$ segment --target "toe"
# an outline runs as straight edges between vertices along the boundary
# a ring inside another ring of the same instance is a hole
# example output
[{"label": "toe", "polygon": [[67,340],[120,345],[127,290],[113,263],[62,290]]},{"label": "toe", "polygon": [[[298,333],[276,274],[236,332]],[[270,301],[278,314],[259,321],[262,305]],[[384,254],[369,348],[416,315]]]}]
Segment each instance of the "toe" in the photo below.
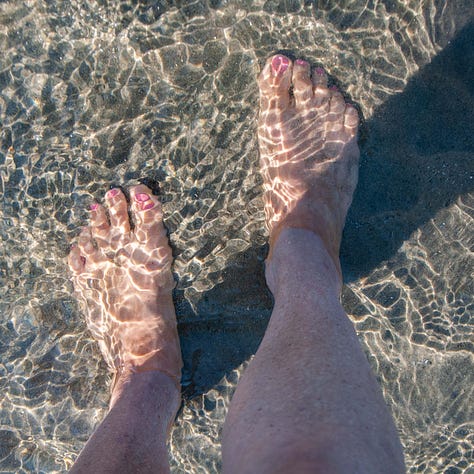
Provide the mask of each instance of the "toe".
[{"label": "toe", "polygon": [[81,232],[78,239],[78,248],[82,256],[87,260],[91,258],[96,254],[97,250],[92,237],[91,230],[89,227],[84,227]]},{"label": "toe", "polygon": [[93,239],[94,238],[100,248],[106,245],[107,238],[110,228],[105,209],[104,207],[96,203],[95,203],[90,206],[90,215],[91,231]]},{"label": "toe", "polygon": [[130,232],[130,224],[128,214],[128,205],[125,197],[121,190],[117,188],[114,188],[106,193],[106,201],[108,205],[109,211],[110,223],[112,227],[120,231],[122,234]]},{"label": "toe", "polygon": [[336,86],[333,86],[330,88],[331,92],[329,113],[337,115],[342,115],[345,109],[345,101],[343,95],[338,90]]},{"label": "toe", "polygon": [[331,93],[327,86],[327,75],[323,68],[318,67],[313,69],[311,79],[312,77],[313,89],[313,99],[314,105],[318,107],[327,104],[331,96]]},{"label": "toe", "polygon": [[329,107],[327,119],[327,130],[330,131],[338,132],[343,129],[344,125],[344,121],[345,101],[343,95],[338,91],[336,86],[332,86],[330,89],[331,93],[329,100]]},{"label": "toe", "polygon": [[261,110],[280,109],[284,109],[288,107],[290,102],[289,90],[291,85],[292,71],[292,63],[286,56],[280,55],[276,55],[268,59],[259,77],[258,84],[259,84],[261,103]]},{"label": "toe", "polygon": [[87,227],[84,227],[81,232],[78,238],[77,250],[74,248],[74,256],[76,260],[75,264],[77,264],[77,258],[82,265],[81,272],[89,271],[93,265],[97,264],[103,261],[104,258],[100,250],[96,246],[91,233],[91,228]]},{"label": "toe", "polygon": [[136,237],[139,242],[147,244],[150,248],[154,248],[162,244],[161,240],[166,237],[166,231],[163,224],[163,217],[161,204],[158,199],[146,185],[139,185],[131,188],[130,193],[132,205],[132,212],[135,223],[135,233]]},{"label": "toe", "polygon": [[71,247],[70,252],[68,256],[68,264],[71,271],[76,274],[80,274],[84,271],[85,261],[85,257],[81,255],[81,250],[75,245]]},{"label": "toe", "polygon": [[312,81],[314,87],[320,86],[327,87],[327,74],[324,69],[320,67],[315,67],[317,68],[313,68],[311,77]]},{"label": "toe", "polygon": [[297,106],[304,105],[307,101],[311,99],[313,95],[313,89],[312,82],[310,76],[310,68],[309,63],[301,59],[295,61],[293,68],[293,92]]},{"label": "toe", "polygon": [[344,125],[345,129],[351,133],[351,135],[355,135],[357,133],[359,122],[359,115],[357,110],[354,106],[350,104],[345,104],[344,121]]},{"label": "toe", "polygon": [[329,100],[331,96],[330,90],[325,86],[317,86],[314,88],[313,97],[313,101],[315,106],[317,107],[326,106],[329,104]]}]

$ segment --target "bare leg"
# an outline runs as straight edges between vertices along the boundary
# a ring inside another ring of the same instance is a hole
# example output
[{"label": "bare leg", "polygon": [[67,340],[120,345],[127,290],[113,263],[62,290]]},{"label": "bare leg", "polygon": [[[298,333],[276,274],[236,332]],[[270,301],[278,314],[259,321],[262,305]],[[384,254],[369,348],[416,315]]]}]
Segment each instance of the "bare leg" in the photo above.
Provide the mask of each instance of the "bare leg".
[{"label": "bare leg", "polygon": [[106,194],[107,209],[95,203],[91,209],[91,226],[84,229],[79,237],[78,246],[72,249],[69,258],[76,292],[84,307],[89,328],[98,341],[105,359],[115,374],[110,412],[86,445],[72,469],[72,473],[169,473],[166,443],[169,430],[180,404],[180,375],[182,363],[171,291],[174,286],[171,270],[172,257],[162,220],[161,205],[146,186],[140,185],[130,189],[134,229],[129,221],[126,199],[120,190],[114,188]]},{"label": "bare leg", "polygon": [[[299,60],[292,64],[286,57],[276,56],[268,61],[259,78],[261,101],[259,140],[264,181],[267,223],[270,231],[270,252],[266,268],[267,282],[275,298],[275,305],[267,331],[255,357],[237,387],[224,428],[223,445],[224,473],[237,473],[399,473],[404,472],[403,454],[395,427],[360,346],[352,324],[340,304],[341,277],[338,255],[343,226],[357,180],[358,150],[356,140],[358,117],[354,108],[346,104],[339,91],[328,89],[324,70],[316,69],[311,76],[308,63]],[[288,94],[292,84],[293,98]]]}]

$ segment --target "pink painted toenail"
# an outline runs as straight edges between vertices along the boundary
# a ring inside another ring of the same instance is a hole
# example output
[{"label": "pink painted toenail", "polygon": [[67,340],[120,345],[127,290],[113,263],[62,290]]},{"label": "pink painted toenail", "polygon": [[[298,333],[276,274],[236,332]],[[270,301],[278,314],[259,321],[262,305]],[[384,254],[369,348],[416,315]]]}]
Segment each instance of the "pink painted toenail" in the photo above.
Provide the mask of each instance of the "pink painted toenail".
[{"label": "pink painted toenail", "polygon": [[307,66],[308,64],[308,62],[302,59],[298,59],[294,62],[296,62],[296,64],[303,66]]},{"label": "pink painted toenail", "polygon": [[96,203],[94,203],[90,205],[90,210],[92,211],[96,211],[98,209],[99,205]]},{"label": "pink painted toenail", "polygon": [[338,91],[338,87],[335,85],[333,85],[329,87],[329,89],[334,91]]},{"label": "pink painted toenail", "polygon": [[150,199],[150,196],[148,194],[144,193],[137,193],[135,196],[136,201],[140,202],[144,202]]},{"label": "pink painted toenail", "polygon": [[324,75],[325,73],[324,69],[320,67],[317,67],[315,70],[316,74],[320,75]]},{"label": "pink painted toenail", "polygon": [[154,207],[155,204],[152,202],[142,205],[141,209],[144,210],[148,210]]},{"label": "pink painted toenail", "polygon": [[80,256],[80,257],[81,262],[84,266],[86,262],[86,258],[84,256]]},{"label": "pink painted toenail", "polygon": [[111,198],[112,198],[118,195],[119,191],[119,190],[115,188],[110,190],[109,190],[106,195],[106,197]]},{"label": "pink painted toenail", "polygon": [[276,55],[272,60],[272,68],[275,74],[282,74],[287,70],[289,65],[289,59],[285,57],[280,55]]}]

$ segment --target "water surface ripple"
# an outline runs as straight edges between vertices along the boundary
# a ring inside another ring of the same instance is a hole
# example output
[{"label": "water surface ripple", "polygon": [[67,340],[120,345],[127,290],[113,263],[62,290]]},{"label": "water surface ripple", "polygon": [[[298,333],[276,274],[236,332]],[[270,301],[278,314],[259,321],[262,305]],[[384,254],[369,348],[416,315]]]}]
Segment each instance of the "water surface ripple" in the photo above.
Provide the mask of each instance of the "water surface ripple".
[{"label": "water surface ripple", "polygon": [[346,227],[342,256],[345,278],[343,302],[353,321],[399,427],[410,473],[474,473],[473,266],[473,68],[474,56],[473,11],[469,1],[414,0],[346,1],[259,0],[147,1],[8,0],[0,3],[0,132],[1,249],[0,270],[0,471],[5,472],[65,472],[106,412],[111,379],[74,300],[65,260],[70,242],[87,220],[87,206],[112,184],[126,187],[144,178],[161,193],[175,259],[174,270],[178,283],[175,294],[185,365],[183,377],[186,399],[170,440],[173,473],[216,473],[220,471],[220,433],[231,395],[243,369],[258,346],[270,314],[272,302],[262,275],[266,239],[256,137],[257,92],[256,75],[266,56],[281,50],[326,67],[333,81],[359,106],[362,114],[360,183]]}]

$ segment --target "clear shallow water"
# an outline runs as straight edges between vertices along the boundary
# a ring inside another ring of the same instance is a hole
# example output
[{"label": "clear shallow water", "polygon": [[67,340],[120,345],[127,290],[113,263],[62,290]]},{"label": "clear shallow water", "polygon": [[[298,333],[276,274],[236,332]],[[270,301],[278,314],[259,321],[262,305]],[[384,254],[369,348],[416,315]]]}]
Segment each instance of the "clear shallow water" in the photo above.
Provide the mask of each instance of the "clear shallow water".
[{"label": "clear shallow water", "polygon": [[361,131],[362,160],[359,187],[348,219],[342,253],[346,284],[343,294],[344,305],[353,319],[400,430],[410,472],[474,473],[472,263],[473,223],[473,33],[468,2],[399,1],[364,2],[236,1],[195,2],[3,2],[0,7],[0,168],[2,257],[0,261],[0,469],[4,472],[60,472],[67,469],[106,412],[110,378],[73,298],[64,260],[71,241],[86,220],[88,204],[112,183],[127,186],[144,177],[159,184],[176,259],[174,270],[179,282],[175,294],[185,362],[184,378],[186,399],[170,440],[174,472],[220,472],[219,436],[229,400],[244,366],[256,349],[271,311],[271,300],[262,278],[265,241],[255,125],[257,94],[255,78],[263,59],[278,50],[291,51],[327,69],[335,82],[359,105],[365,120]]}]

